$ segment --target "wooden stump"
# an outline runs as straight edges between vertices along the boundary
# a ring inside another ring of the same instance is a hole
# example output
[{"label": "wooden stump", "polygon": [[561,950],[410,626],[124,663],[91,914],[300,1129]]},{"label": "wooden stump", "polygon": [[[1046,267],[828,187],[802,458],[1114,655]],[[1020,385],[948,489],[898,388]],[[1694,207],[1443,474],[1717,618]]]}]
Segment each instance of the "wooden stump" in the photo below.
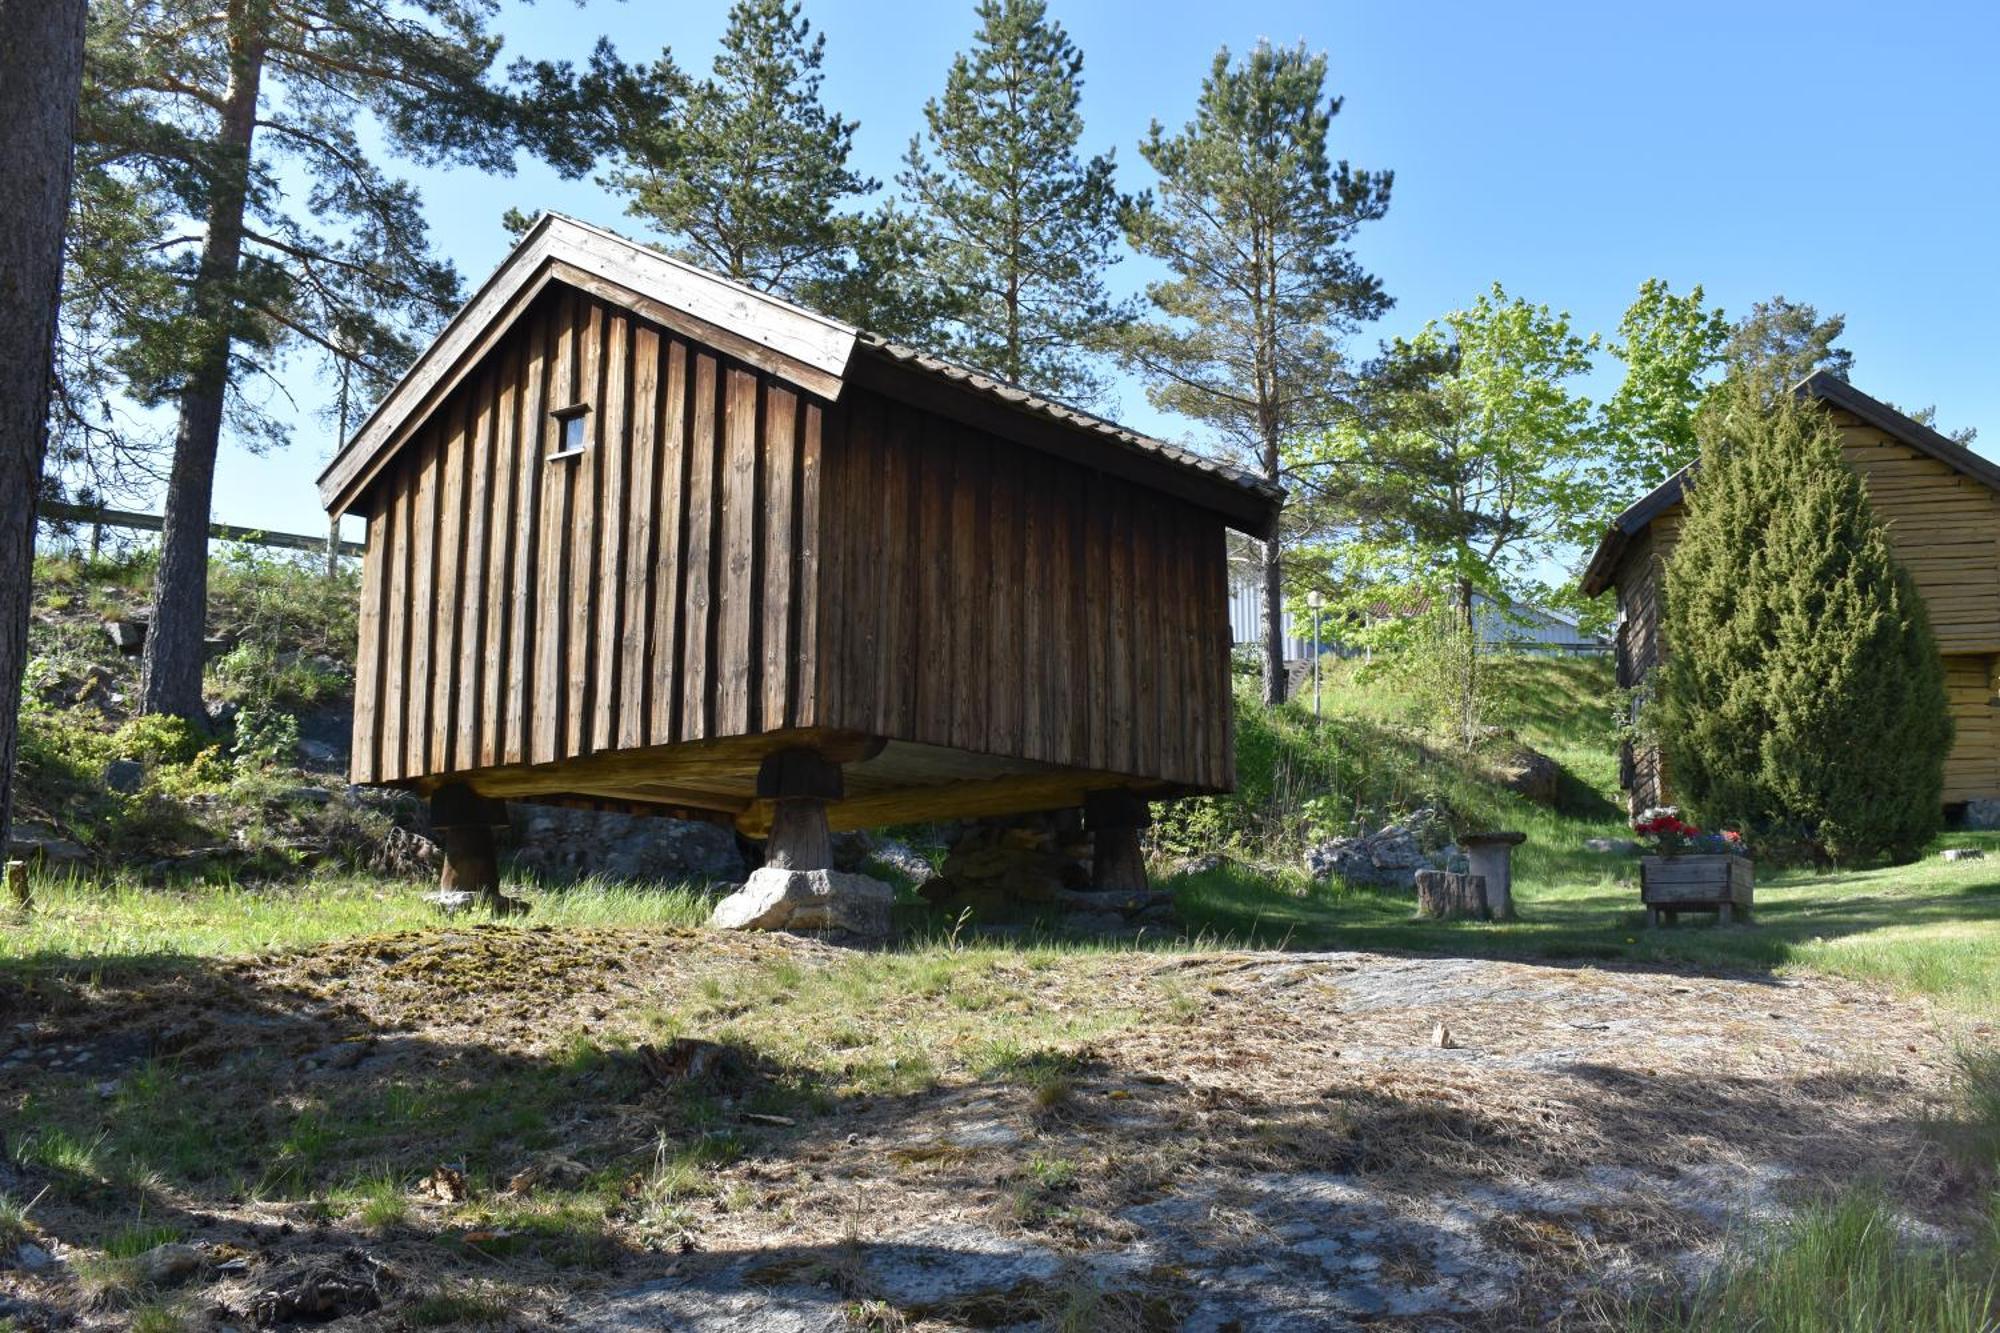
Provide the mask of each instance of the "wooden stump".
[{"label": "wooden stump", "polygon": [[1419,916],[1442,920],[1463,919],[1488,919],[1490,915],[1487,904],[1486,883],[1484,876],[1434,870],[1416,871],[1415,880]]},{"label": "wooden stump", "polygon": [[1092,837],[1092,882],[1095,889],[1123,892],[1143,892],[1149,888],[1140,835],[1150,824],[1149,804],[1129,790],[1118,789],[1088,794],[1085,801],[1085,824]]},{"label": "wooden stump", "polygon": [[765,866],[799,871],[832,869],[832,851],[826,811],[829,803],[845,796],[841,767],[811,749],[789,749],[767,756],[760,766],[756,788],[757,797],[774,802],[772,821],[765,847]]}]

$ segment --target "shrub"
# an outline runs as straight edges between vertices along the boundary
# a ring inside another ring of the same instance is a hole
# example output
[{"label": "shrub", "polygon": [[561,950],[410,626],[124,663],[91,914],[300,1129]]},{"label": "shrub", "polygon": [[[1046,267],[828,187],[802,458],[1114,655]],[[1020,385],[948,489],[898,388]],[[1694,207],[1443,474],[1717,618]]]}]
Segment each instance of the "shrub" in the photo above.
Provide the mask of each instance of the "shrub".
[{"label": "shrub", "polygon": [[191,762],[209,742],[185,719],[163,715],[142,715],[128,720],[113,733],[109,748],[119,756],[142,761],[179,765]]},{"label": "shrub", "polygon": [[289,759],[297,749],[301,737],[297,717],[275,706],[253,706],[244,708],[236,720],[233,750],[238,757],[252,761],[273,764]]},{"label": "shrub", "polygon": [[1667,648],[1654,720],[1675,795],[1708,827],[1732,825],[1770,835],[1772,843],[1795,838],[1817,858],[1850,861],[1914,858],[1940,827],[1943,760],[1952,740],[1941,663],[1921,595],[1895,558],[1860,477],[1843,462],[1837,429],[1823,410],[1788,398],[1766,408],[1739,390],[1727,409],[1713,415],[1679,543],[1667,564],[1663,628]]}]

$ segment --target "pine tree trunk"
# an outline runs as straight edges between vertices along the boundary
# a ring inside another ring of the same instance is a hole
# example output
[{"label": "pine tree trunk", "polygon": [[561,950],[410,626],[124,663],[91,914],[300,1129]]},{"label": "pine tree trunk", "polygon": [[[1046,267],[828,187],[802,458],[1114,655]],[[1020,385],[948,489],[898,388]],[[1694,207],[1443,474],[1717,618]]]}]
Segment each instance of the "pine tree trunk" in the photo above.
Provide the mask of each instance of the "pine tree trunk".
[{"label": "pine tree trunk", "polygon": [[1275,706],[1285,701],[1288,684],[1284,652],[1281,550],[1279,537],[1275,533],[1265,541],[1263,549],[1264,635],[1265,654],[1263,699],[1266,704]]},{"label": "pine tree trunk", "polygon": [[76,115],[81,85],[87,0],[0,0],[0,52],[5,52],[6,75],[0,81],[0,180],[7,184],[0,198],[0,343],[0,862],[8,841],[21,683],[25,665],[37,499],[46,445],[64,231],[69,203]]},{"label": "pine tree trunk", "polygon": [[197,318],[187,386],[182,393],[173,462],[169,476],[152,619],[146,640],[140,704],[142,712],[173,714],[206,724],[202,692],[210,516],[215,469],[228,388],[236,280],[240,269],[253,138],[267,26],[268,0],[231,0],[232,68],[217,141],[228,157],[213,184],[204,247],[190,299]]},{"label": "pine tree trunk", "polygon": [[[1284,703],[1289,691],[1284,652],[1282,562],[1281,533],[1275,524],[1263,547],[1264,645],[1265,654],[1263,700],[1268,707]],[[1280,482],[1280,454],[1276,423],[1269,412],[1264,414],[1263,478],[1275,485]]]},{"label": "pine tree trunk", "polygon": [[1457,591],[1458,632],[1464,636],[1463,649],[1460,660],[1459,703],[1459,719],[1462,745],[1468,753],[1475,748],[1478,722],[1476,698],[1479,642],[1474,612],[1474,591],[1469,581],[1461,581]]}]

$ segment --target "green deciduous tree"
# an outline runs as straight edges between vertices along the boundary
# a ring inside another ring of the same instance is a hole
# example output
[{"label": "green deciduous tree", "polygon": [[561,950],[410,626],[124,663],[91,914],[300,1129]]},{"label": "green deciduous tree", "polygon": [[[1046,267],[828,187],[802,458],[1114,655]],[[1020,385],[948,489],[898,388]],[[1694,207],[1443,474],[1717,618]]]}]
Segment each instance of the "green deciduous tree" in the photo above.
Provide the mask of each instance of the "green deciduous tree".
[{"label": "green deciduous tree", "polygon": [[[1145,379],[1154,405],[1201,421],[1250,458],[1269,481],[1281,481],[1282,442],[1327,430],[1351,400],[1355,379],[1344,350],[1345,336],[1392,304],[1350,249],[1357,228],[1387,211],[1392,173],[1360,170],[1330,156],[1328,138],[1342,99],[1326,96],[1326,57],[1261,43],[1239,62],[1219,51],[1202,86],[1194,118],[1176,135],[1155,122],[1139,151],[1158,176],[1157,191],[1134,201],[1124,214],[1128,240],[1137,252],[1164,264],[1171,274],[1146,289],[1155,317],[1135,324],[1120,338],[1121,357]],[[1263,547],[1265,700],[1284,698],[1282,537],[1275,532]]]},{"label": "green deciduous tree", "polygon": [[606,182],[629,195],[628,211],[663,233],[683,257],[739,281],[881,333],[910,336],[934,324],[942,303],[918,274],[923,242],[912,220],[889,207],[858,209],[881,184],[850,167],[856,123],[828,109],[820,98],[825,37],[814,33],[795,0],[737,0],[709,77],[697,83],[681,79],[664,53],[648,80],[660,99],[657,114],[625,123],[617,149],[621,164]]},{"label": "green deciduous tree", "polygon": [[1624,378],[1603,409],[1608,516],[1626,499],[1649,491],[1695,458],[1699,452],[1697,416],[1731,340],[1731,328],[1720,307],[1708,307],[1700,284],[1684,295],[1675,294],[1662,279],[1648,279],[1624,314],[1608,350],[1624,365]]},{"label": "green deciduous tree", "polygon": [[1943,764],[1952,736],[1938,652],[1921,596],[1892,551],[1860,477],[1842,461],[1837,430],[1824,410],[1785,394],[1771,401],[1755,383],[1737,385],[1708,421],[1699,472],[1690,492],[1682,535],[1667,565],[1663,629],[1667,650],[1649,723],[1662,745],[1671,791],[1706,825],[1734,824],[1768,837],[1798,839],[1817,856],[1842,861],[1914,858],[1940,825]]},{"label": "green deciduous tree", "polygon": [[1120,234],[1112,154],[1080,159],[1082,55],[1040,0],[981,0],[973,50],[954,58],[943,95],[925,104],[926,136],[911,141],[899,181],[936,243],[930,267],[934,279],[957,299],[952,350],[958,357],[1013,382],[1077,403],[1098,400],[1107,386],[1087,354],[1130,314],[1106,289],[1104,276]]},{"label": "green deciduous tree", "polygon": [[1296,442],[1284,452],[1288,476],[1312,482],[1300,514],[1324,513],[1312,557],[1351,622],[1388,608],[1404,613],[1448,605],[1459,637],[1459,716],[1468,726],[1459,739],[1469,746],[1477,685],[1476,595],[1484,594],[1501,606],[1541,594],[1536,572],[1574,537],[1596,506],[1597,424],[1592,403],[1572,389],[1573,380],[1590,372],[1597,339],[1574,332],[1566,315],[1509,295],[1496,283],[1491,292],[1389,346],[1373,373],[1365,410],[1314,440]]},{"label": "green deciduous tree", "polygon": [[416,192],[378,167],[362,124],[371,123],[391,152],[421,163],[460,162],[488,171],[508,171],[524,142],[576,170],[577,139],[555,116],[571,106],[565,96],[517,96],[490,77],[500,41],[488,32],[491,0],[429,0],[398,7],[342,0],[104,0],[92,6],[80,145],[62,402],[71,446],[86,440],[105,401],[102,383],[141,405],[170,407],[175,420],[158,578],[140,702],[145,710],[199,718],[209,514],[218,445],[226,425],[252,445],[283,439],[284,426],[249,392],[294,354],[341,366],[372,388],[391,379],[457,298],[458,278],[450,263],[431,255]]}]

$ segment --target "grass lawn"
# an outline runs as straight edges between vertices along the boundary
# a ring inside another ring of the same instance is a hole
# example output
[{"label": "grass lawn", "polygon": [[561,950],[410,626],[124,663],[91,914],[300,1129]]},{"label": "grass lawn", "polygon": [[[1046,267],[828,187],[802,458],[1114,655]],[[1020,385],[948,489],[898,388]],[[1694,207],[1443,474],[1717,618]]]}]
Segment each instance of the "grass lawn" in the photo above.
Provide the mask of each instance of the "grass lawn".
[{"label": "grass lawn", "polygon": [[1972,1014],[2000,1014],[2000,834],[1954,834],[1944,844],[1986,849],[1990,859],[1947,863],[1932,857],[1914,865],[1821,875],[1805,871],[1759,874],[1754,924],[1719,927],[1700,914],[1686,915],[1678,926],[1648,930],[1639,901],[1636,860],[1599,857],[1594,877],[1551,881],[1536,874],[1532,858],[1513,886],[1521,920],[1507,924],[1443,923],[1416,919],[1407,895],[1355,890],[1227,868],[1178,881],[1183,914],[1192,930],[1256,944],[1504,957],[1609,960],[1775,970],[1806,969],[1882,983],[1928,996]]},{"label": "grass lawn", "polygon": [[[2000,834],[1953,834],[1944,844],[1987,849],[1989,859],[1946,863],[1933,856],[1914,865],[1820,875],[1803,870],[1759,876],[1755,924],[1719,928],[1700,915],[1684,916],[1679,926],[1648,930],[1639,907],[1635,860],[1593,856],[1590,876],[1550,881],[1547,868],[1570,858],[1524,856],[1514,889],[1521,919],[1507,924],[1441,923],[1416,919],[1405,893],[1350,889],[1233,866],[1167,881],[1179,894],[1185,933],[1138,941],[1141,948],[1285,947],[1562,960],[1578,959],[1778,971],[1810,970],[1875,982],[1926,996],[1974,1017],[2000,1013]],[[347,877],[279,890],[208,886],[171,890],[42,879],[35,887],[37,911],[0,932],[0,972],[51,969],[73,974],[186,957],[226,957],[305,947],[363,935],[440,928],[436,909],[421,898],[426,886]],[[700,924],[706,917],[711,897],[698,890],[581,885],[557,891],[517,882],[508,891],[534,898],[533,925],[606,929]],[[908,929],[901,951],[915,955],[946,951],[952,923],[911,903],[898,910]],[[1124,947],[1066,943],[1063,948]]]}]

